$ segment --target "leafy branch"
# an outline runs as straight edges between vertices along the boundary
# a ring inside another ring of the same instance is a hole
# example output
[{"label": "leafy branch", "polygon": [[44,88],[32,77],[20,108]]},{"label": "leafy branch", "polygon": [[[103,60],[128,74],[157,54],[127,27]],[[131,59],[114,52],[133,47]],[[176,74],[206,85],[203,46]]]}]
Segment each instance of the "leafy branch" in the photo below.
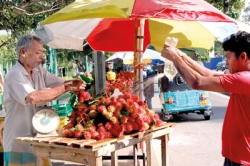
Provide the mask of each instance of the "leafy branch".
[{"label": "leafy branch", "polygon": [[61,9],[58,7],[59,8],[54,8],[52,7],[51,9],[40,11],[41,12],[31,13],[27,12],[26,10],[15,6],[10,7],[13,9],[17,9],[17,10],[22,12],[20,13],[23,13],[29,16],[32,16],[41,14],[49,12],[53,12],[53,11]]}]

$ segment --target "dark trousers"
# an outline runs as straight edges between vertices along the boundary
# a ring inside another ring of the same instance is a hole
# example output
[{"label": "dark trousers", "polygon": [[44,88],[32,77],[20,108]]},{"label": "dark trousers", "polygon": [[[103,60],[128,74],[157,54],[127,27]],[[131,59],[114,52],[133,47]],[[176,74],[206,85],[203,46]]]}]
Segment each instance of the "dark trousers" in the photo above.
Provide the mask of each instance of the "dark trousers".
[{"label": "dark trousers", "polygon": [[225,166],[245,166],[242,164],[236,163],[227,158],[225,158],[224,165]]}]

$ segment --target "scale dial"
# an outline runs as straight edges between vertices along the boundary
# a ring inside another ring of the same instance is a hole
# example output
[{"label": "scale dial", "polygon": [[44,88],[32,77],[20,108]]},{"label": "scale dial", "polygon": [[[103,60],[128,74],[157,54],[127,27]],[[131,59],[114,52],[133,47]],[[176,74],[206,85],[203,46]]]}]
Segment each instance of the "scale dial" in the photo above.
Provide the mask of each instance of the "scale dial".
[{"label": "scale dial", "polygon": [[60,123],[60,119],[59,117],[53,110],[45,108],[40,110],[33,116],[32,121],[33,126],[37,132],[45,134],[49,133],[56,130],[58,127]]}]

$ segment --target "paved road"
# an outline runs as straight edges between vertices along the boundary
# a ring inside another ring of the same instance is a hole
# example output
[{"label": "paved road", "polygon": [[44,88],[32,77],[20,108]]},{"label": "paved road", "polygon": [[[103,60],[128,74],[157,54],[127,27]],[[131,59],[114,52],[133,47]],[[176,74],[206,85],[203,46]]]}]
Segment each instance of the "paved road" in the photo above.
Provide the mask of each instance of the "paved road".
[{"label": "paved road", "polygon": [[[187,115],[180,115],[175,119],[170,122],[176,122],[176,124],[170,138],[168,150],[169,154],[169,166],[206,166],[210,165],[215,166],[222,166],[224,159],[221,155],[221,133],[222,125],[225,113],[226,107],[228,103],[229,96],[225,94],[222,94],[214,92],[209,92],[209,97],[211,101],[213,108],[213,113],[214,113],[209,121],[204,120],[203,116],[192,113]],[[157,113],[161,114],[161,106],[160,102],[157,98],[158,93],[155,93],[153,100],[153,108]],[[160,156],[160,143],[155,140],[154,149],[155,147],[156,156]],[[157,92],[157,83],[155,80],[155,92]]]},{"label": "paved road", "polygon": [[169,143],[169,152],[170,166],[206,166],[210,165],[215,166],[222,166],[224,159],[221,155],[221,130],[227,103],[228,103],[228,96],[218,93],[210,93],[210,96],[213,107],[213,111],[214,113],[209,121],[204,120],[203,116],[194,114],[184,115],[180,116],[175,120],[176,126],[173,131],[171,139]]}]

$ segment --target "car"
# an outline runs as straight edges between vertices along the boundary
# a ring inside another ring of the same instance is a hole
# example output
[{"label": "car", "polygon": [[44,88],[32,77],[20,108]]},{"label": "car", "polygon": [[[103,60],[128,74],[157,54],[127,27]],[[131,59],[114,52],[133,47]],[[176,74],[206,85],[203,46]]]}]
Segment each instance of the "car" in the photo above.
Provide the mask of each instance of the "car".
[{"label": "car", "polygon": [[210,115],[213,115],[211,102],[209,98],[208,91],[200,90],[195,90],[190,87],[179,74],[173,65],[171,71],[176,71],[171,73],[174,73],[174,75],[170,76],[169,73],[164,73],[165,75],[158,80],[158,88],[159,96],[162,106],[162,119],[166,121],[173,119],[175,115],[181,114],[196,113],[202,115],[203,115],[205,120],[210,120]]},{"label": "car", "polygon": [[146,77],[156,74],[155,73],[155,72],[150,65],[146,65],[148,66],[145,66],[143,70],[144,70],[143,76],[144,74],[146,79]]},{"label": "car", "polygon": [[220,71],[218,70],[225,71],[223,70],[228,69],[228,66],[226,64],[226,60],[224,60],[222,61],[217,63],[216,67],[216,71]]}]

